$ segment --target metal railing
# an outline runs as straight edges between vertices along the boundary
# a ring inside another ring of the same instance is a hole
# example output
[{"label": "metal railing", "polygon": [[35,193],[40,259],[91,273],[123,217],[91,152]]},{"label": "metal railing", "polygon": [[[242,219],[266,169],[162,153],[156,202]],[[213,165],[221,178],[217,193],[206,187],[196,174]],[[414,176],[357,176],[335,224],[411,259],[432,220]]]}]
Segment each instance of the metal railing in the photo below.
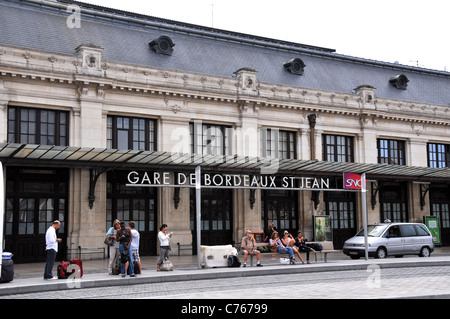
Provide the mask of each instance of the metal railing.
[{"label": "metal railing", "polygon": [[77,247],[79,248],[71,249],[67,249],[67,258],[70,259],[78,258],[79,259],[105,259],[106,257],[106,252],[105,247],[99,248],[87,248],[79,246]]}]

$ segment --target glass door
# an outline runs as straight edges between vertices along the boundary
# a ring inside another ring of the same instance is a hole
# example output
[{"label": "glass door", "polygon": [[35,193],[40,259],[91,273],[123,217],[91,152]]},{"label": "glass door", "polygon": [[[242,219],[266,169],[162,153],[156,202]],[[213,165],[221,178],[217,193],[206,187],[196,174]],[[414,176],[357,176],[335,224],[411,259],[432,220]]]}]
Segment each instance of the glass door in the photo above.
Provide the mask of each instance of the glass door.
[{"label": "glass door", "polygon": [[8,167],[7,172],[6,207],[5,218],[5,250],[13,253],[16,262],[36,262],[45,261],[46,257],[45,248],[45,233],[55,219],[62,223],[56,235],[64,240],[58,247],[57,260],[64,259],[66,252],[66,244],[67,197],[68,170],[15,168]]}]

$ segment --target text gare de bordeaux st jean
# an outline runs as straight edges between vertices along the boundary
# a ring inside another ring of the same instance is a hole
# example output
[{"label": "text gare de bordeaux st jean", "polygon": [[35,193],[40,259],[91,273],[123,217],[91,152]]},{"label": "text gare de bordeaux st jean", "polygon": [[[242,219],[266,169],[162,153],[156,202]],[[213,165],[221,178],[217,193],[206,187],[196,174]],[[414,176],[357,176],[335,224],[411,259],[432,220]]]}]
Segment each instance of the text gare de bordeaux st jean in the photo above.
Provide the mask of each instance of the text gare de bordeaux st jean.
[{"label": "text gare de bordeaux st jean", "polygon": [[[329,189],[329,178],[300,177],[286,176],[256,175],[216,174],[204,173],[201,177],[201,186],[226,187],[243,187],[282,188]],[[146,172],[130,171],[127,177],[127,186],[179,186],[183,186],[187,185],[196,186],[196,178],[195,173],[188,174],[182,173],[177,173],[174,175],[175,179],[174,185],[170,183],[170,172]]]}]

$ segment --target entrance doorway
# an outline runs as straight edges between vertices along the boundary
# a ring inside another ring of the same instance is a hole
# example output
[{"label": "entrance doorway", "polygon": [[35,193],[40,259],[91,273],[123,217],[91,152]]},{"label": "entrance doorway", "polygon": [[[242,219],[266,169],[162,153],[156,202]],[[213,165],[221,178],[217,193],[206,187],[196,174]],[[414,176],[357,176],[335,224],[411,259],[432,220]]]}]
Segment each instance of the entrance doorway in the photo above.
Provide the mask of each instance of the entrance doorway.
[{"label": "entrance doorway", "polygon": [[277,229],[281,237],[285,229],[295,237],[299,228],[298,217],[297,192],[289,190],[263,190],[261,194],[261,209],[263,229],[267,230],[269,226],[269,222],[272,221]]},{"label": "entrance doorway", "polygon": [[392,222],[407,222],[409,221],[407,205],[407,183],[384,182],[380,182],[380,196],[380,223],[386,220],[390,220]]},{"label": "entrance doorway", "polygon": [[5,251],[13,252],[15,262],[19,263],[36,262],[42,262],[46,260],[45,243],[45,233],[54,220],[60,220],[61,226],[57,232],[58,238],[62,238],[62,243],[59,243],[57,260],[65,259],[67,243],[66,235],[67,231],[68,189],[69,169],[41,168],[37,169],[8,167],[6,175],[7,180],[6,189],[5,234]]},{"label": "entrance doorway", "polygon": [[439,217],[441,228],[441,241],[443,246],[447,246],[450,245],[450,209],[449,211],[450,203],[450,186],[444,185],[430,185],[430,195],[431,215]]},{"label": "entrance doorway", "polygon": [[[219,189],[203,188],[201,195],[201,245],[224,245],[232,243],[232,205],[233,201],[232,190],[226,189]],[[193,254],[196,254],[197,241],[196,230],[196,198],[195,189],[190,188],[190,221],[193,243]]]},{"label": "entrance doorway", "polygon": [[356,209],[355,193],[345,192],[324,192],[325,211],[327,215],[331,216],[333,235],[333,244],[335,249],[342,249],[345,241],[356,234],[356,214],[355,207]]},{"label": "entrance doorway", "polygon": [[127,172],[121,171],[110,171],[107,175],[107,205],[106,230],[112,226],[112,222],[116,219],[125,222],[128,227],[128,221],[134,221],[136,224],[136,229],[140,234],[139,254],[143,256],[149,256],[156,255],[157,235],[159,229],[157,229],[157,216],[156,212],[157,208],[156,202],[157,194],[157,189],[152,187],[126,187],[127,179]]}]

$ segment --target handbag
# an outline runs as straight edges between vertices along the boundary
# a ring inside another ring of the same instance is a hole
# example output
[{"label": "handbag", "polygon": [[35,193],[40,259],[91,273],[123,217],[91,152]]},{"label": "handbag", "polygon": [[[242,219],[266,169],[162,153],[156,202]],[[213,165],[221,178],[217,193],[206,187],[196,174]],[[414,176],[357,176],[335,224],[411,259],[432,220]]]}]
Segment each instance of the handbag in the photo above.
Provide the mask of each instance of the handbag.
[{"label": "handbag", "polygon": [[104,242],[104,244],[109,246],[113,246],[114,244],[115,239],[111,238],[108,236],[106,236]]},{"label": "handbag", "polygon": [[120,255],[120,260],[122,264],[128,263],[127,262],[130,260],[129,251],[126,249],[122,251]]},{"label": "handbag", "polygon": [[161,265],[160,268],[161,271],[173,271],[173,265],[171,261],[167,259],[165,259]]}]

